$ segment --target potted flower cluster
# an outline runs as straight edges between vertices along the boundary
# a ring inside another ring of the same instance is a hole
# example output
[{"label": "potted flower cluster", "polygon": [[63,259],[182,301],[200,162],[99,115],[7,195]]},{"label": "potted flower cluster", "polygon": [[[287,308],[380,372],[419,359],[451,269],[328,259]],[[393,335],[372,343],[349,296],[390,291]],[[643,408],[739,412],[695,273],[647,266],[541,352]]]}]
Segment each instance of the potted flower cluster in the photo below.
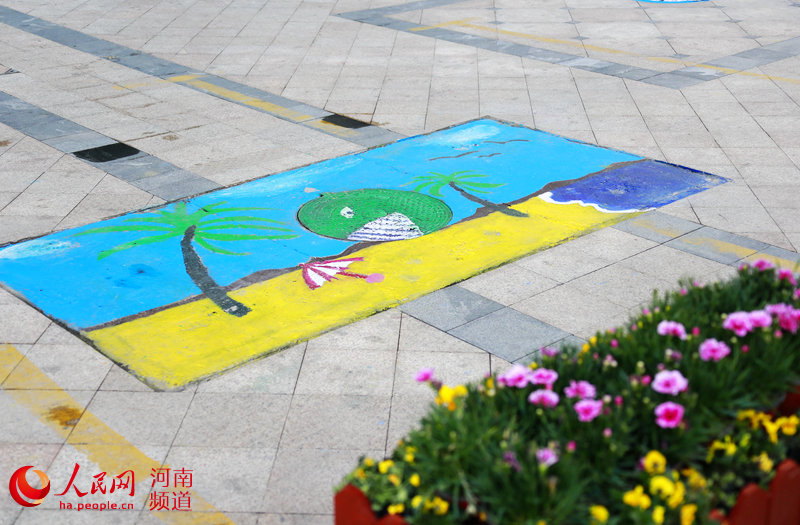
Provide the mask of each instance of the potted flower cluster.
[{"label": "potted flower cluster", "polygon": [[[421,369],[416,379],[436,390],[435,405],[387,459],[364,458],[344,480],[337,496],[337,524],[454,524],[535,525],[608,524],[613,525],[718,523],[736,515],[737,496],[749,484],[757,492],[763,515],[740,524],[800,525],[800,470],[792,459],[800,461],[799,406],[784,398],[800,384],[800,293],[794,273],[763,260],[740,268],[737,279],[705,286],[689,281],[677,292],[654,297],[651,306],[625,326],[595,335],[582,348],[542,349],[540,360],[528,366],[517,365],[472,385],[445,385],[438,381],[433,370]],[[775,498],[765,491],[777,482],[776,471],[789,493]],[[769,516],[772,499],[784,506]],[[360,507],[362,518],[342,509]]]}]

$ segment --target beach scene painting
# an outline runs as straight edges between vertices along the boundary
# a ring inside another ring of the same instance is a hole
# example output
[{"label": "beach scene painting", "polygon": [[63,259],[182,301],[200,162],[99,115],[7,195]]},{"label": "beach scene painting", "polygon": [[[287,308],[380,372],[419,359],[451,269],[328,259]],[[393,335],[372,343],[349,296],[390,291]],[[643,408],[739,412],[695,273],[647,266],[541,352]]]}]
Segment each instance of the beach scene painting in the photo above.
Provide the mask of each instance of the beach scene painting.
[{"label": "beach scene painting", "polygon": [[479,120],[167,204],[0,248],[0,283],[156,389],[174,389],[460,281],[500,265],[725,182],[721,177],[489,119]]}]

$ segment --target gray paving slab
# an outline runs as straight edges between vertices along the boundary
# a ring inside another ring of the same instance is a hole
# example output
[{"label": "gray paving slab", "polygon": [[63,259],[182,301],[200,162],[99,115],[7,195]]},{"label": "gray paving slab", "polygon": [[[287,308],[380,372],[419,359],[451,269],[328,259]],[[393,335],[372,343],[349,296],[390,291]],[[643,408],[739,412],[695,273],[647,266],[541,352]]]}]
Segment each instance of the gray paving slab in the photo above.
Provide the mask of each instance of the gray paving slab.
[{"label": "gray paving slab", "polygon": [[[180,181],[176,183],[168,182],[162,185],[146,190],[151,194],[167,201],[177,200],[196,195],[221,188],[219,184],[196,175],[194,178]],[[141,181],[135,181],[134,185],[138,184]]]},{"label": "gray paving slab", "polygon": [[448,331],[452,335],[503,359],[512,362],[525,356],[542,347],[562,339],[571,334],[510,308],[503,308]]},{"label": "gray paving slab", "polygon": [[404,312],[443,331],[447,331],[503,308],[502,304],[492,301],[458,286],[451,286],[437,291],[405,304],[401,305],[400,309]]},{"label": "gray paving slab", "polygon": [[[566,336],[567,337],[546,345],[546,347],[571,354],[579,352],[587,340],[573,335]],[[542,357],[541,348],[515,361],[516,362],[522,364],[528,364],[535,361],[540,363]]]},{"label": "gray paving slab", "polygon": [[703,80],[673,73],[663,73],[643,79],[642,82],[655,85],[677,89],[681,89],[695,85],[703,82]]},{"label": "gray paving slab", "polygon": [[789,54],[791,57],[800,53],[800,37],[796,37],[790,39],[770,44],[762,47],[766,50]]},{"label": "gray paving slab", "polygon": [[680,237],[669,241],[664,245],[725,264],[734,264],[746,257],[769,247],[768,244],[745,237],[729,233],[705,226]]},{"label": "gray paving slab", "polygon": [[652,211],[639,216],[616,224],[613,228],[653,241],[661,243],[666,242],[682,235],[701,228],[701,224],[696,223],[657,211]]},{"label": "gray paving slab", "polygon": [[86,131],[73,134],[52,138],[41,140],[46,144],[65,153],[71,153],[88,149],[109,145],[117,142],[111,138],[92,131]]}]

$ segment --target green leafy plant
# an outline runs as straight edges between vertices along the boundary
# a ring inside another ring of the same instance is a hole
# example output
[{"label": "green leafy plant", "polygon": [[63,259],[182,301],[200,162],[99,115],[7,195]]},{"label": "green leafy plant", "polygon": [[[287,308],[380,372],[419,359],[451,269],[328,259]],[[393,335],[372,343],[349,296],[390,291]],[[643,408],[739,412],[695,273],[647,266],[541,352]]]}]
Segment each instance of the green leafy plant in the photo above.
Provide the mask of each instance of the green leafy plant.
[{"label": "green leafy plant", "polygon": [[390,456],[395,477],[388,481],[378,462],[366,457],[345,480],[364,491],[376,512],[401,514],[408,523],[539,525],[605,523],[614,525],[711,523],[711,511],[727,512],[745,483],[769,484],[774,466],[789,456],[799,460],[798,414],[769,415],[785,394],[800,385],[800,295],[793,272],[774,269],[766,260],[741,268],[735,280],[707,285],[686,281],[680,291],[654,297],[652,305],[624,326],[597,334],[580,348],[542,349],[540,359],[529,366],[518,365],[473,385],[443,385],[430,369],[423,369],[416,378],[436,390],[436,404]]},{"label": "green leafy plant", "polygon": [[212,277],[195,248],[194,243],[211,252],[224,255],[247,255],[247,253],[234,252],[217,246],[216,242],[287,239],[297,237],[297,234],[285,233],[266,234],[256,233],[231,233],[230,230],[245,230],[291,232],[288,228],[280,227],[281,222],[263,217],[248,215],[225,216],[220,214],[266,209],[254,207],[240,207],[222,208],[224,201],[209,205],[189,213],[185,202],[177,202],[171,210],[161,210],[122,220],[126,224],[94,228],[81,232],[77,236],[104,233],[137,232],[147,233],[149,236],[127,242],[101,252],[97,259],[102,259],[116,253],[136,247],[163,242],[180,237],[180,245],[186,272],[202,293],[226,313],[239,317],[251,312],[248,307],[232,298],[227,293]]},{"label": "green leafy plant", "polygon": [[488,193],[489,188],[503,187],[504,183],[495,183],[479,182],[475,180],[487,177],[487,175],[474,173],[468,169],[447,174],[433,172],[429,175],[415,177],[409,184],[418,183],[412,190],[420,192],[425,189],[432,195],[436,197],[442,197],[441,190],[446,186],[451,188],[467,199],[491,210],[515,217],[528,217],[526,213],[515,210],[503,204],[498,204],[474,195],[473,193]]}]

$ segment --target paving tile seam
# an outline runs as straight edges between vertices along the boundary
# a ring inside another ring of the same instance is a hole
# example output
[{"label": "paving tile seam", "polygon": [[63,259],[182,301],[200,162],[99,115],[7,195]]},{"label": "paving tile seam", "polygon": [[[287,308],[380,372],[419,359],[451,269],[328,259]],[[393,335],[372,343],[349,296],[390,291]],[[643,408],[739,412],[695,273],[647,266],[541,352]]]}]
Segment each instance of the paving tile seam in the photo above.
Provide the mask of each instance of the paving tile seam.
[{"label": "paving tile seam", "polygon": [[343,119],[353,120],[337,114],[214,75],[201,72],[174,62],[158,58],[150,54],[82,33],[4,6],[0,6],[0,22],[23,31],[164,80],[177,83],[195,90],[335,137],[366,147],[372,147],[392,142],[406,136],[370,124],[355,128],[330,123],[325,119],[337,115]]},{"label": "paving tile seam", "polygon": [[[748,74],[745,70],[754,68],[796,56],[800,53],[800,36],[699,64],[694,64],[669,72],[665,72],[536,47],[483,37],[443,28],[448,25],[462,25],[479,29],[490,29],[457,21],[428,26],[391,18],[390,15],[422,9],[459,3],[465,0],[424,0],[404,4],[340,13],[335,15],[346,19],[405,32],[511,55],[575,68],[619,78],[633,80],[678,90],[732,74]],[[780,79],[800,83],[800,79]],[[752,74],[770,79],[770,75]]]},{"label": "paving tile seam", "polygon": [[219,184],[141,151],[133,155],[103,162],[92,162],[75,154],[85,151],[123,143],[31,104],[0,90],[0,122],[63,153],[68,154],[100,170],[153,195],[168,201],[182,198],[220,188]]}]

